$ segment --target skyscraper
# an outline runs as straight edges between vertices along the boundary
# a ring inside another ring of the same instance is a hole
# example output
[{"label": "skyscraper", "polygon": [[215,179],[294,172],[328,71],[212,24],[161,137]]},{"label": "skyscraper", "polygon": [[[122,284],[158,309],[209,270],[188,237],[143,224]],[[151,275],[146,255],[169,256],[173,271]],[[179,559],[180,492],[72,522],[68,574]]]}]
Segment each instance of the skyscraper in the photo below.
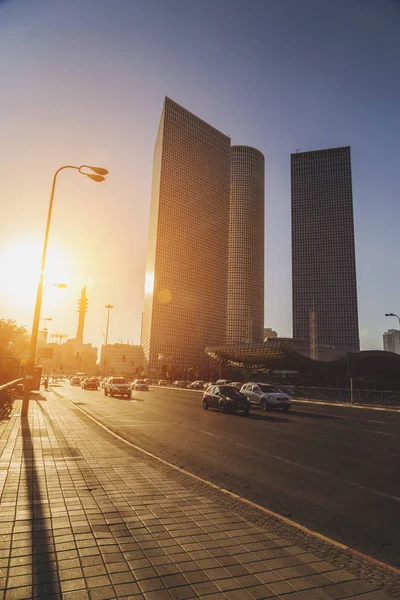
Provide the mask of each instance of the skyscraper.
[{"label": "skyscraper", "polygon": [[350,146],[291,154],[292,235],[293,337],[310,340],[310,312],[315,310],[317,318],[317,337],[320,344],[332,345],[343,351],[359,351],[359,339],[353,208]]},{"label": "skyscraper", "polygon": [[231,146],[231,170],[228,281],[227,343],[263,342],[264,314],[264,155],[254,148],[244,146]]},{"label": "skyscraper", "polygon": [[193,368],[194,372],[208,369],[209,359],[203,350],[208,345],[226,342],[227,281],[230,165],[230,138],[197,117],[167,97],[164,104],[155,147],[148,251],[145,284],[145,302],[142,323],[141,342],[151,369],[159,369],[162,364],[181,371]]}]

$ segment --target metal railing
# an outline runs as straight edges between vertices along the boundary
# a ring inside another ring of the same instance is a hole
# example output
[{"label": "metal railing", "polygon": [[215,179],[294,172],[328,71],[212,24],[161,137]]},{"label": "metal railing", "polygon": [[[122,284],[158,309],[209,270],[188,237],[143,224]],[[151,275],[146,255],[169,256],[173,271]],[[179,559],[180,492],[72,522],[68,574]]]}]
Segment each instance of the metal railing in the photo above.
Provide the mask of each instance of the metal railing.
[{"label": "metal railing", "polygon": [[280,388],[291,396],[293,400],[310,400],[324,402],[331,402],[341,404],[347,404],[352,403],[356,405],[400,408],[400,390],[386,390],[354,389],[352,391],[347,388],[332,388],[299,386],[285,386],[279,385]]},{"label": "metal railing", "polygon": [[20,387],[23,383],[23,379],[21,378],[2,385],[0,387],[0,409],[9,404],[16,398],[21,396],[19,394]]}]

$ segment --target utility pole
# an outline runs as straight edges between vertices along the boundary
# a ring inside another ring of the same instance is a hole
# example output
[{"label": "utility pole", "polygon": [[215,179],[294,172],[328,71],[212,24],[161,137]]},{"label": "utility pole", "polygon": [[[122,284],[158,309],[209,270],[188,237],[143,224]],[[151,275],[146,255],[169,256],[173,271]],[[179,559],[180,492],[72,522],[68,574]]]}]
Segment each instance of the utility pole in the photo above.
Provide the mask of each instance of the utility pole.
[{"label": "utility pole", "polygon": [[107,372],[106,367],[107,352],[108,342],[109,322],[110,316],[110,310],[114,308],[115,307],[110,304],[109,304],[104,307],[107,309],[107,315],[106,334],[105,339],[104,360],[103,367],[104,373],[105,377]]}]

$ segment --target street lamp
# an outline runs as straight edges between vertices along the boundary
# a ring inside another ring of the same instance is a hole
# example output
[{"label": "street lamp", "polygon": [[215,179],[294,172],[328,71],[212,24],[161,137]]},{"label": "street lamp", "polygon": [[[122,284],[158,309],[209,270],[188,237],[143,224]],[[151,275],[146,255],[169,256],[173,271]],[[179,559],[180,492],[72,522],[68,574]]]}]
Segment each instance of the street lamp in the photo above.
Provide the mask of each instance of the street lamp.
[{"label": "street lamp", "polygon": [[109,304],[104,307],[107,309],[107,318],[106,331],[105,340],[104,359],[103,368],[104,372],[104,376],[106,376],[106,364],[107,356],[108,338],[109,324],[110,314],[110,310],[114,308],[115,307],[110,304]]},{"label": "street lamp", "polygon": [[[45,233],[41,264],[40,274],[37,291],[30,345],[30,355],[27,364],[24,385],[24,393],[22,405],[21,416],[26,417],[28,413],[29,399],[31,388],[31,384],[33,377],[40,318],[41,307],[44,287],[44,277],[46,262],[48,241],[52,212],[55,188],[57,177],[62,170],[69,169],[77,170],[81,174],[97,182],[104,181],[105,177],[108,173],[107,169],[85,165],[78,166],[64,165],[57,170],[54,175],[52,185],[49,205]],[[58,287],[66,287],[66,284],[54,284]]]},{"label": "street lamp", "polygon": [[397,314],[391,313],[385,313],[385,316],[388,317],[395,317],[397,318],[399,322],[399,327],[400,325],[400,318]]}]

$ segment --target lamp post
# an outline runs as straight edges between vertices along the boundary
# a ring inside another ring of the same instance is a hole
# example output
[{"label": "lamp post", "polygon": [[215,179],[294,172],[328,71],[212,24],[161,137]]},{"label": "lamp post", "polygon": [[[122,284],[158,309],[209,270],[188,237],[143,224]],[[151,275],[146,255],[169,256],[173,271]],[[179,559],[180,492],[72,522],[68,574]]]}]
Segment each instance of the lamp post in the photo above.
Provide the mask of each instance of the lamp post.
[{"label": "lamp post", "polygon": [[115,307],[110,304],[109,304],[104,307],[107,309],[107,318],[106,331],[105,340],[104,359],[103,368],[104,372],[104,376],[106,376],[106,364],[107,356],[108,338],[109,324],[110,314],[110,310],[114,308]]},{"label": "lamp post", "polygon": [[[24,393],[22,405],[21,416],[26,417],[28,413],[29,401],[31,386],[34,374],[34,368],[41,309],[44,286],[44,275],[46,263],[48,242],[51,220],[54,196],[56,182],[58,174],[63,170],[68,169],[73,169],[97,182],[102,182],[108,173],[107,169],[85,165],[78,166],[64,165],[55,172],[53,179],[49,205],[45,233],[40,272],[36,298],[30,345],[30,354],[27,365],[24,383]],[[48,284],[60,287],[65,287],[65,284]],[[85,169],[92,171],[86,173]]]},{"label": "lamp post", "polygon": [[391,313],[385,313],[385,316],[388,317],[395,317],[397,318],[399,322],[399,327],[400,325],[400,318],[397,314]]}]

